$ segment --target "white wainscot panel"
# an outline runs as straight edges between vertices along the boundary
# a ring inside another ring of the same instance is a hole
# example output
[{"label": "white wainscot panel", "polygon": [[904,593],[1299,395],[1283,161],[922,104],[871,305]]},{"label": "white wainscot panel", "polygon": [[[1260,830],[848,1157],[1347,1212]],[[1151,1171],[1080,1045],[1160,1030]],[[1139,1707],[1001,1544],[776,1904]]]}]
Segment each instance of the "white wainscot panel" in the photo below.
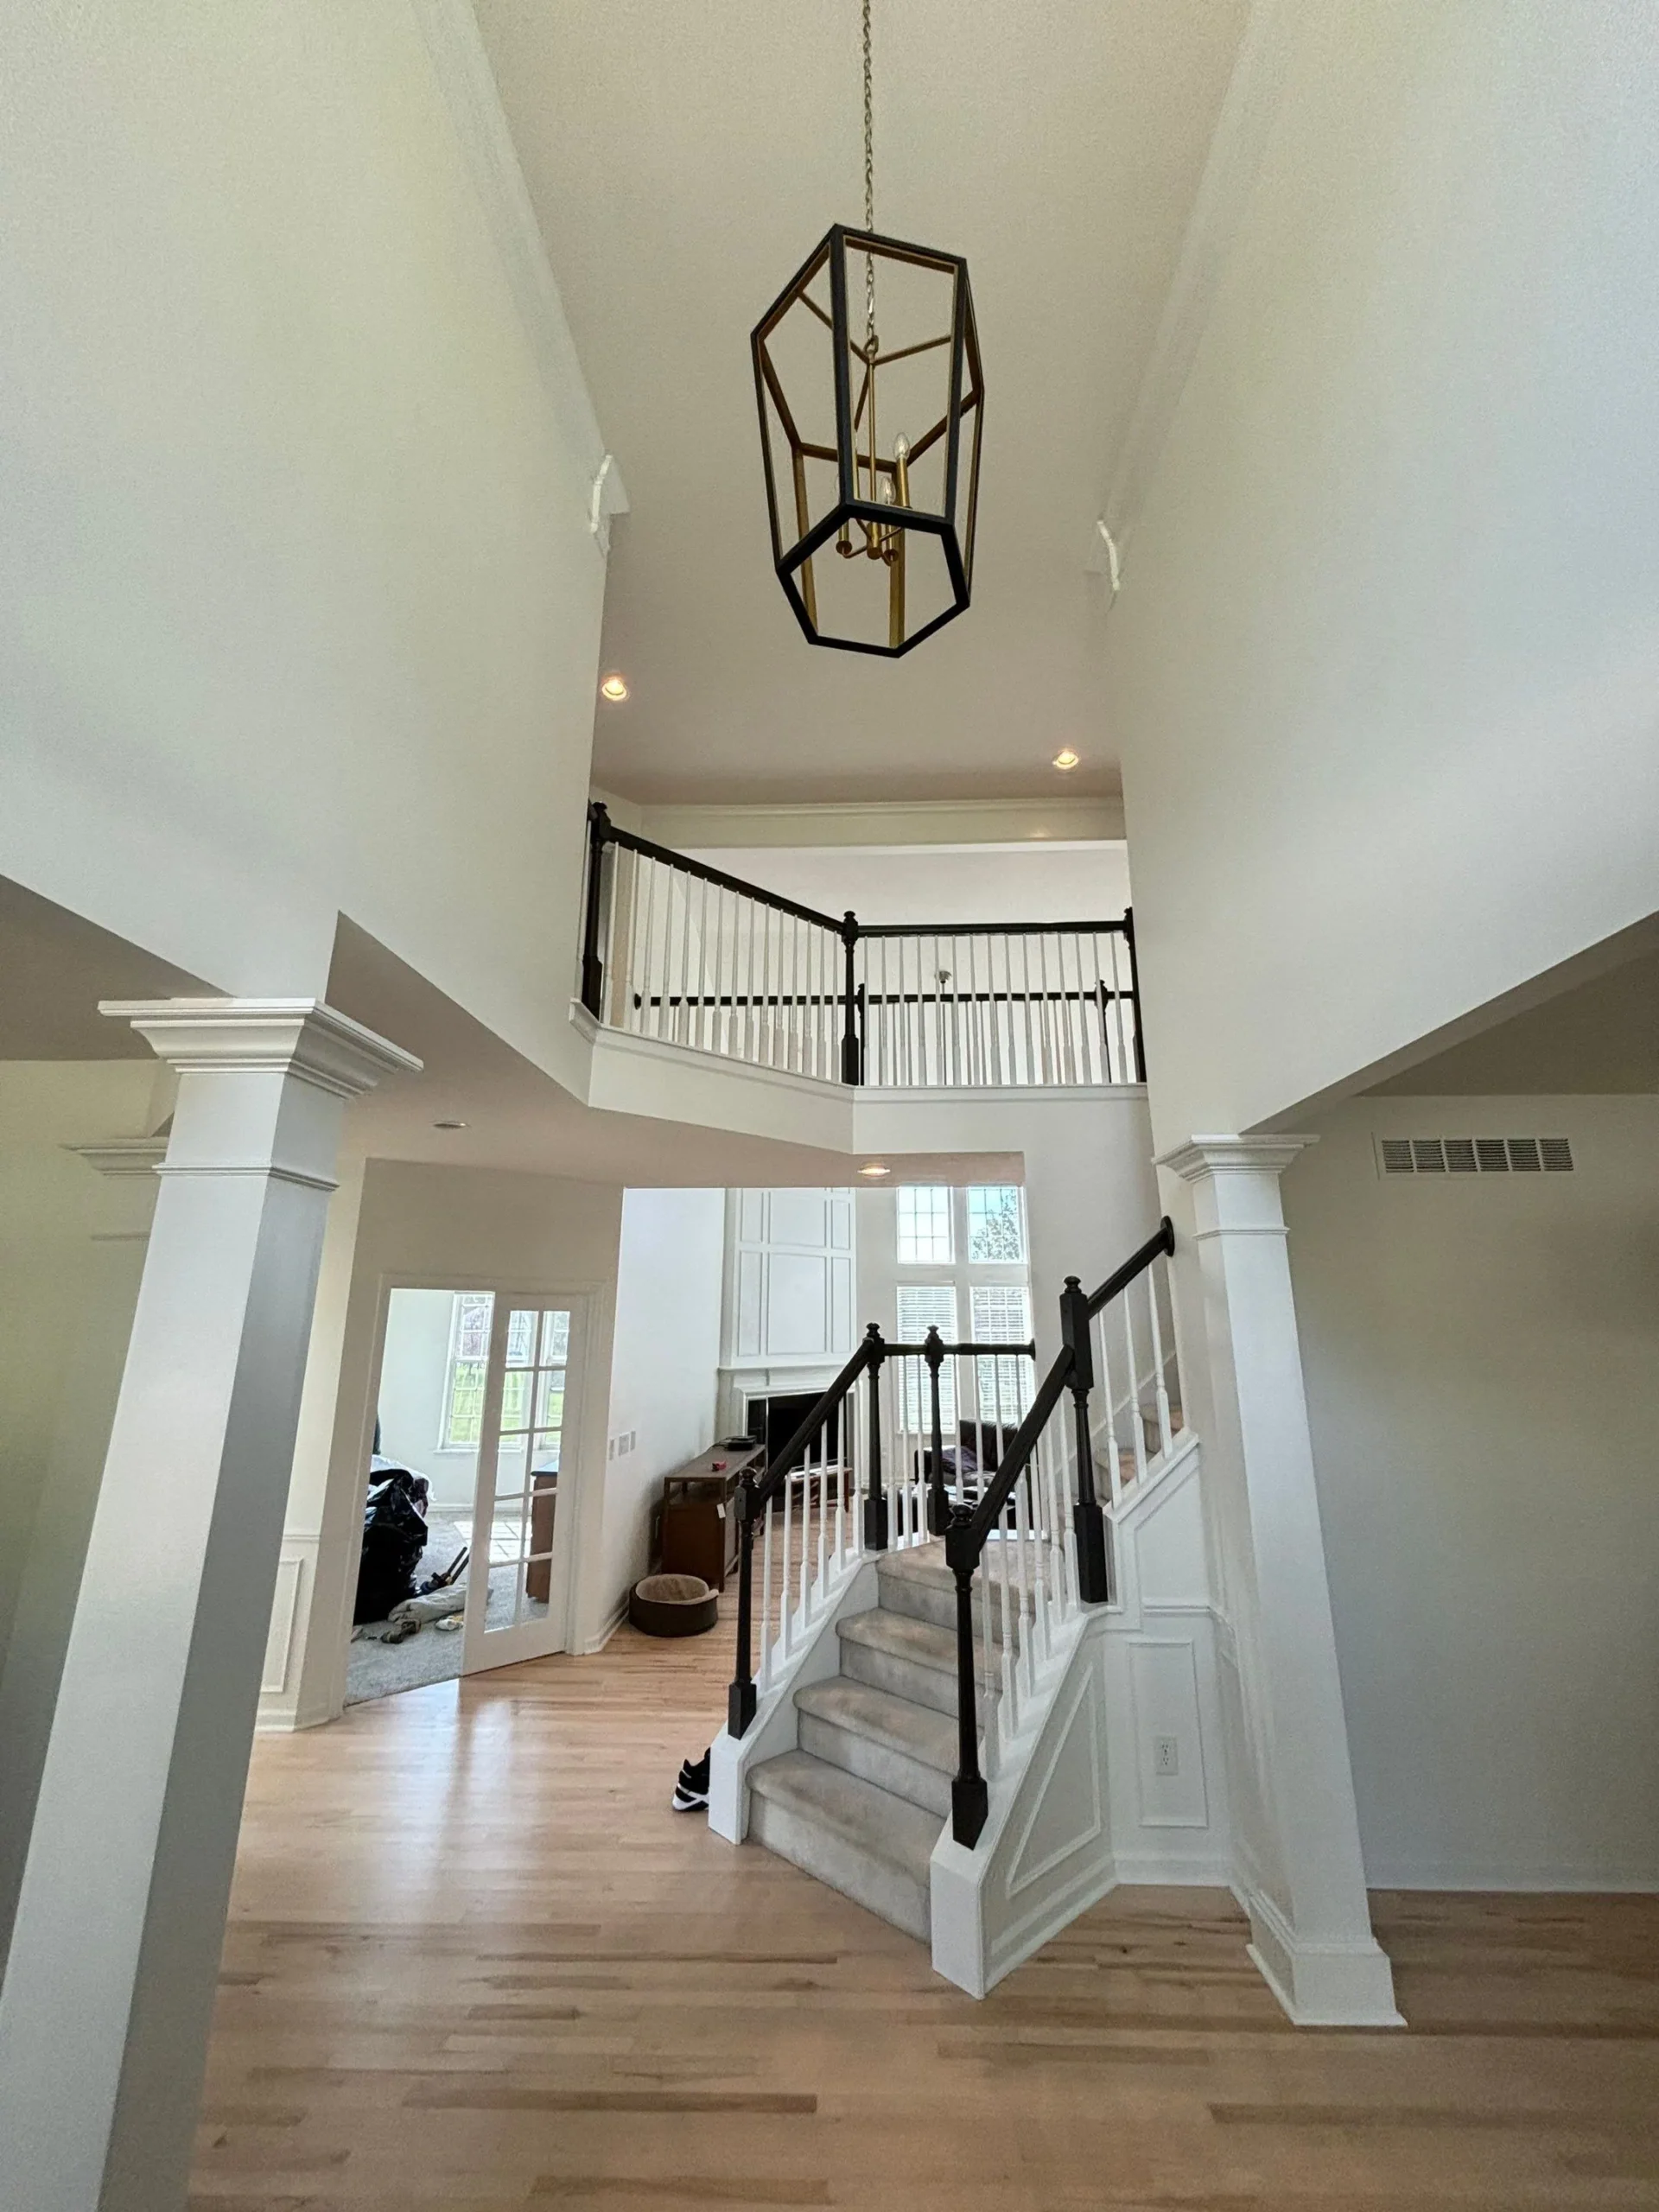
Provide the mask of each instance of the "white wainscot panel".
[{"label": "white wainscot panel", "polygon": [[1141,1827],[1207,1828],[1210,1817],[1195,1642],[1192,1637],[1141,1635],[1127,1638]]},{"label": "white wainscot panel", "polygon": [[770,1192],[769,1242],[775,1247],[794,1245],[823,1251],[830,1246],[827,1194],[822,1190],[782,1188]]}]

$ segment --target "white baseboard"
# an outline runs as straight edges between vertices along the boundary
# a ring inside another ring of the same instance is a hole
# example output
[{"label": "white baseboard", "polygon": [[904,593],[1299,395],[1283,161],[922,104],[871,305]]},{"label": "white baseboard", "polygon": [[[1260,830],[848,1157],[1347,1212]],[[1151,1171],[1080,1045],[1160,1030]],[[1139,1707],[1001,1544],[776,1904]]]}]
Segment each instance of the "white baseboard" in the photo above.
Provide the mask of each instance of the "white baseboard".
[{"label": "white baseboard", "polygon": [[1373,1891],[1435,1891],[1510,1894],[1659,1894],[1659,1863],[1637,1869],[1561,1866],[1540,1868],[1492,1866],[1470,1867],[1467,1864],[1390,1866],[1385,1861],[1380,1867],[1367,1866],[1367,1887]]},{"label": "white baseboard", "polygon": [[1339,1942],[1309,1942],[1299,1936],[1271,1898],[1259,1890],[1236,1895],[1250,1919],[1253,1939],[1247,1952],[1287,2016],[1298,2026],[1397,2028],[1407,2024],[1394,2001],[1391,1963],[1375,1939],[1366,1936]]},{"label": "white baseboard", "polygon": [[628,1597],[625,1594],[601,1629],[582,1646],[581,1656],[593,1656],[601,1651],[627,1618]]}]

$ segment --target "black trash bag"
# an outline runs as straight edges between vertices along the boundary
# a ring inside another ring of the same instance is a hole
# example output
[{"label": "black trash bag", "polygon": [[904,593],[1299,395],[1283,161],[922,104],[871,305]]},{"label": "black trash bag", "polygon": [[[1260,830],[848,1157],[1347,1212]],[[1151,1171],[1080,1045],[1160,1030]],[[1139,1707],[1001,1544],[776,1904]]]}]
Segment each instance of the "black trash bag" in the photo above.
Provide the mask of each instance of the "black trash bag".
[{"label": "black trash bag", "polygon": [[371,1484],[365,1503],[363,1540],[353,1613],[353,1624],[385,1620],[394,1606],[414,1595],[414,1572],[428,1544],[428,1524],[422,1510],[428,1488],[425,1480],[398,1466]]}]

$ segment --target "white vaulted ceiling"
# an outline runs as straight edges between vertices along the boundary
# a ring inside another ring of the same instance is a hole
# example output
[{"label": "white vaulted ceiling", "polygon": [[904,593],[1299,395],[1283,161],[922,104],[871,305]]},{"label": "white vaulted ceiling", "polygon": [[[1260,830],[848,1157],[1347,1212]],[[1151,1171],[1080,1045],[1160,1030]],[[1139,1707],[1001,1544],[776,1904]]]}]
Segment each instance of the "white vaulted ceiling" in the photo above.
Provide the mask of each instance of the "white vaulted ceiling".
[{"label": "white vaulted ceiling", "polygon": [[771,571],[747,333],[831,220],[861,220],[858,10],[846,0],[475,0],[476,12],[604,433],[619,460],[632,506],[613,531],[604,658],[626,674],[632,697],[598,714],[595,779],[637,799],[730,801],[1048,795],[1060,781],[1048,762],[1066,744],[1084,756],[1067,789],[1114,790],[1117,763],[1094,692],[1105,586],[1085,569],[1101,505],[1149,354],[1247,11],[1235,0],[874,0],[877,227],[968,256],[988,380],[986,444],[974,606],[898,664],[807,646]]}]

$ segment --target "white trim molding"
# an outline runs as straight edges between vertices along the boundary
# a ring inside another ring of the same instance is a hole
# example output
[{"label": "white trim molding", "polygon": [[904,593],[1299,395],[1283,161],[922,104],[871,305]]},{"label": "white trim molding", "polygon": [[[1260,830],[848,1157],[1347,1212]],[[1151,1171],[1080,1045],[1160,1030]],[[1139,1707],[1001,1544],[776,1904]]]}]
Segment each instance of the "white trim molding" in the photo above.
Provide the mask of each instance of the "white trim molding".
[{"label": "white trim molding", "polygon": [[573,429],[588,487],[585,518],[602,555],[608,554],[610,518],[629,510],[623,480],[598,421],[486,51],[469,0],[412,0],[413,9],[492,238],[540,373],[562,422]]},{"label": "white trim molding", "polygon": [[[1127,429],[1113,467],[1096,530],[1079,553],[1084,567],[1100,572],[1103,533],[1127,561],[1135,528],[1152,486],[1244,220],[1286,81],[1294,11],[1286,0],[1253,0],[1194,200],[1175,270]],[[1115,575],[1107,606],[1117,596]]]},{"label": "white trim molding", "polygon": [[177,998],[159,1001],[101,1001],[98,1010],[108,1018],[125,1020],[165,1062],[179,1072],[285,1072],[341,1100],[362,1096],[387,1073],[420,1073],[422,1061],[322,1001],[313,999],[238,999],[225,997]]}]

